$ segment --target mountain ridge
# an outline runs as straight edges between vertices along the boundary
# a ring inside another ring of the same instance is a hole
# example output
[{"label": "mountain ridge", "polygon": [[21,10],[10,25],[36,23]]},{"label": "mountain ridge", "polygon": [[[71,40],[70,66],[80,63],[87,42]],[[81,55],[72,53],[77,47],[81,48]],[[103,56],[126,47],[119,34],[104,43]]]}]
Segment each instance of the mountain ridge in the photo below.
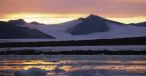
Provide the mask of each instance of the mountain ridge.
[{"label": "mountain ridge", "polygon": [[[25,39],[29,38],[27,39],[38,38],[53,38],[53,37],[39,31],[35,29],[31,29],[27,27],[23,27],[19,24],[16,24],[16,23],[12,21],[12,23],[8,22],[2,22],[1,20],[0,25],[0,32],[1,30],[0,35],[0,39]],[[19,25],[21,26],[18,26]]]},{"label": "mountain ridge", "polygon": [[51,36],[57,39],[66,40],[71,40],[94,39],[105,39],[118,38],[135,37],[141,37],[146,36],[146,28],[144,27],[138,27],[131,24],[126,24],[110,20],[107,19],[102,17],[91,14],[87,17],[85,18],[81,18],[71,21],[59,24],[49,25],[41,24],[37,22],[27,23],[23,20],[22,19],[10,21],[7,22],[13,24],[14,24],[18,26],[19,27],[24,27],[35,30],[39,31],[49,36]]},{"label": "mountain ridge", "polygon": [[69,32],[73,35],[84,35],[96,32],[104,32],[109,30],[107,24],[105,23],[103,18],[95,15],[93,15],[92,14],[86,18],[82,19],[83,22],[71,28],[69,28],[69,31],[67,32]]}]

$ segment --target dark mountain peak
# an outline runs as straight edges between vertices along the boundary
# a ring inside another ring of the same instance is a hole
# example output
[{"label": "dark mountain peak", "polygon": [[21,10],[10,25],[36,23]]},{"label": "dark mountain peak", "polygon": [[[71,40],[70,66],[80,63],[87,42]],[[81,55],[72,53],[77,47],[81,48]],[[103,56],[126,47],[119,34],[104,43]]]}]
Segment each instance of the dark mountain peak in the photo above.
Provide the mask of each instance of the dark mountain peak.
[{"label": "dark mountain peak", "polygon": [[92,14],[91,14],[86,18],[102,18],[100,16]]},{"label": "dark mountain peak", "polygon": [[44,24],[34,21],[29,24],[41,25],[45,25]]},{"label": "dark mountain peak", "polygon": [[82,18],[78,19],[83,21],[81,23],[76,25],[76,26],[73,27],[68,29],[68,32],[72,34],[73,35],[84,35],[97,32],[105,32],[109,30],[109,29],[106,23],[106,19],[103,18],[92,14],[90,15],[86,18]]},{"label": "dark mountain peak", "polygon": [[90,15],[85,19],[96,20],[103,19],[101,20],[105,19],[97,15],[92,14]]},{"label": "dark mountain peak", "polygon": [[26,24],[26,23],[23,19],[19,19],[17,20],[11,20],[7,22],[13,24],[17,25]]},{"label": "dark mountain peak", "polygon": [[87,17],[85,18],[79,18],[79,20],[86,21],[92,20],[94,21],[97,20],[95,21],[100,20],[104,20],[104,18],[97,15],[91,14]]},{"label": "dark mountain peak", "polygon": [[88,16],[88,18],[87,16],[83,22],[88,23],[90,23],[90,25],[99,25],[104,24],[105,26],[105,21],[107,20],[99,16],[92,14]]},{"label": "dark mountain peak", "polygon": [[[17,23],[17,21],[14,21],[4,22],[0,21],[0,32],[1,30],[0,35],[0,39],[35,39],[39,38],[37,39],[42,38],[53,39],[55,38],[51,36],[44,33],[40,31],[35,29],[31,29],[27,27],[20,27],[13,23],[15,23],[16,22],[18,25],[19,19]],[[20,22],[22,21],[24,20],[20,20]]]},{"label": "dark mountain peak", "polygon": [[84,21],[86,19],[84,18],[80,17],[82,18],[77,19],[80,20]]},{"label": "dark mountain peak", "polygon": [[89,21],[89,20],[92,21],[94,21],[98,22],[96,21],[101,22],[108,22],[117,24],[121,24],[121,25],[125,23],[122,23],[111,20],[105,18],[97,15],[92,14],[90,15],[85,19]]},{"label": "dark mountain peak", "polygon": [[16,21],[20,21],[25,22],[24,19],[19,19]]},{"label": "dark mountain peak", "polygon": [[89,17],[92,17],[93,15],[93,17],[98,15],[90,14]]},{"label": "dark mountain peak", "polygon": [[139,27],[146,27],[146,22],[142,22],[138,23],[132,23],[128,25],[131,25]]}]

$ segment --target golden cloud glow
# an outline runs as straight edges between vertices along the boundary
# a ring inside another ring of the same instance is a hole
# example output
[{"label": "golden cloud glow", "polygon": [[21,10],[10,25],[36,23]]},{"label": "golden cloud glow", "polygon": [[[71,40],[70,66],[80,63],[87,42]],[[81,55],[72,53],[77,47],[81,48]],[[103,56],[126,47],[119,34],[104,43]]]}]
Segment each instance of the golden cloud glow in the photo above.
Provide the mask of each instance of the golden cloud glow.
[{"label": "golden cloud glow", "polygon": [[51,14],[37,13],[33,14],[35,13],[16,13],[14,14],[9,14],[4,16],[4,18],[17,19],[24,18],[22,19],[33,18],[64,18],[62,17],[67,18],[73,18],[82,17],[83,15],[83,17],[87,15],[88,14]]},{"label": "golden cloud glow", "polygon": [[[5,21],[19,19],[23,19],[28,22],[31,22],[36,21],[40,23],[51,24],[56,24],[65,22],[80,18],[81,17],[86,17],[89,15],[85,14],[51,14],[37,13],[36,14],[32,13],[14,13],[16,14],[11,14],[5,15],[3,19],[0,19],[1,21]],[[128,24],[129,23],[137,23],[146,21],[146,17],[131,17],[129,18],[106,18],[108,19],[124,23]]]},{"label": "golden cloud glow", "polygon": [[127,24],[131,23],[135,23],[146,22],[146,18],[144,17],[133,17],[129,18],[108,18],[108,19],[116,21]]},{"label": "golden cloud glow", "polygon": [[0,19],[0,20],[5,21],[19,19],[23,19],[28,22],[31,22],[36,21],[41,23],[50,24],[54,24],[61,23],[73,20],[78,18],[88,16],[85,14],[43,14],[37,13],[39,14],[27,13],[15,13],[17,14],[12,14],[6,15],[5,14],[4,19]]}]

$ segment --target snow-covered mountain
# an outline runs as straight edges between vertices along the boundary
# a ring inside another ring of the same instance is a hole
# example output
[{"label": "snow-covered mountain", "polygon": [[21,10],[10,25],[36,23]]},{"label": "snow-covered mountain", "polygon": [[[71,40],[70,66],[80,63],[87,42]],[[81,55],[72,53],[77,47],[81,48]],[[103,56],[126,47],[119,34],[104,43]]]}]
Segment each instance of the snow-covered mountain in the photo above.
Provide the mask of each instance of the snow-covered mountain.
[{"label": "snow-covered mountain", "polygon": [[66,30],[71,34],[74,35],[87,35],[93,33],[100,32],[104,32],[109,31],[109,27],[106,23],[103,18],[93,15],[88,16],[90,17],[80,19],[83,21],[79,24],[77,24],[77,25],[72,27]]},{"label": "snow-covered mountain", "polygon": [[36,29],[44,33],[52,36],[59,40],[70,40],[87,39],[106,39],[119,38],[136,37],[141,37],[146,36],[146,28],[144,27],[140,27],[132,26],[125,24],[106,19],[95,15],[91,15],[86,18],[82,18],[75,20],[60,24],[50,25],[41,25],[27,24],[26,26],[30,27],[31,28]]},{"label": "snow-covered mountain", "polygon": [[23,20],[12,20],[8,22],[2,22],[1,20],[0,25],[0,39],[41,39],[39,38],[43,39],[41,38],[46,39],[50,38],[49,39],[55,38],[51,36],[39,31],[40,30],[32,29],[31,29],[24,25],[28,24]]},{"label": "snow-covered mountain", "polygon": [[[91,15],[85,18],[81,18],[71,21],[60,24],[47,25],[43,24],[37,22],[27,23],[23,20],[22,19],[16,20],[12,20],[7,22],[7,24],[15,25],[15,27],[20,28],[26,28],[30,30],[34,30],[37,31],[37,33],[35,33],[36,36],[34,37],[37,37],[38,32],[43,33],[49,36],[49,38],[57,38],[54,40],[78,40],[87,39],[85,40],[92,39],[108,39],[119,38],[136,37],[142,37],[146,36],[146,27],[141,27],[133,26],[133,24],[128,24],[130,25],[125,24],[110,20],[103,18],[99,16],[93,15],[91,13]],[[28,32],[24,34],[31,34]],[[33,32],[34,35],[34,31]],[[22,33],[21,35],[23,35]]]}]

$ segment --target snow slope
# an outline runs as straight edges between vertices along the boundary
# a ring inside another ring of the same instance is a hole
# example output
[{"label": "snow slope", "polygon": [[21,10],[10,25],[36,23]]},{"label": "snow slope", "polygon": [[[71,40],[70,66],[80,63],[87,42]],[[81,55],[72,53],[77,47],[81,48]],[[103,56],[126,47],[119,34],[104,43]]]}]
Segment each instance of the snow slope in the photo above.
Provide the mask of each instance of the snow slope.
[{"label": "snow slope", "polygon": [[67,22],[62,24],[52,25],[45,25],[47,26],[43,25],[39,25],[35,26],[36,25],[33,26],[32,24],[31,28],[34,28],[42,32],[52,36],[56,38],[57,39],[62,40],[66,39],[64,40],[68,39],[66,40],[70,39],[68,40],[72,39],[70,40],[74,39],[74,36],[70,34],[67,32],[66,33],[66,29],[67,29],[76,25],[82,22],[81,20],[75,20],[73,21]]},{"label": "snow slope", "polygon": [[[86,18],[82,18],[75,20],[67,22],[61,24],[57,24],[49,25],[41,24],[34,22],[36,23],[27,23],[23,20],[15,20],[9,21],[9,23],[18,24],[19,27],[28,27],[33,30],[35,29],[39,30],[39,31],[44,33],[57,39],[54,40],[78,40],[99,39],[108,39],[119,38],[136,37],[141,37],[146,36],[146,27],[141,27],[133,26],[124,24],[109,20],[106,19],[95,15],[91,15]],[[104,28],[109,30],[103,30]],[[97,32],[96,30],[97,27]],[[83,33],[85,32],[86,34]],[[75,33],[77,34],[72,34]],[[38,41],[40,40],[35,40]],[[2,39],[1,41],[3,41]]]},{"label": "snow slope", "polygon": [[50,25],[36,25],[36,26],[31,24],[31,28],[36,29],[42,32],[52,36],[56,38],[58,40],[78,40],[82,39],[80,40],[85,39],[106,39],[119,38],[134,37],[141,37],[146,36],[146,27],[139,27],[127,25],[115,23],[111,22],[105,21],[107,25],[109,30],[105,32],[96,32],[84,35],[74,35],[70,34],[67,30],[78,25],[79,24],[83,22],[84,21],[77,19],[79,20],[76,20],[68,22],[62,24]]}]

